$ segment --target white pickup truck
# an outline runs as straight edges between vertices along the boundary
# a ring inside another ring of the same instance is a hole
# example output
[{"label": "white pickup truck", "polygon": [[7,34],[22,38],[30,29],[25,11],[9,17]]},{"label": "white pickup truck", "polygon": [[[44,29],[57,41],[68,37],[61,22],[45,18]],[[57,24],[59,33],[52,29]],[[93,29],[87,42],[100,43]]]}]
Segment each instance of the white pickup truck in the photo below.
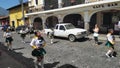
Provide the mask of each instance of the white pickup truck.
[{"label": "white pickup truck", "polygon": [[[59,37],[63,37],[68,38],[71,42],[72,40],[72,42],[76,40],[76,39],[83,38],[86,36],[87,36],[87,30],[79,28],[75,28],[75,26],[74,26],[70,23],[63,23],[61,24],[56,24],[55,28],[53,29],[54,35],[55,36]],[[45,30],[45,35],[46,33],[48,37],[49,35],[49,33],[53,31],[50,29],[45,29],[44,32]]]}]

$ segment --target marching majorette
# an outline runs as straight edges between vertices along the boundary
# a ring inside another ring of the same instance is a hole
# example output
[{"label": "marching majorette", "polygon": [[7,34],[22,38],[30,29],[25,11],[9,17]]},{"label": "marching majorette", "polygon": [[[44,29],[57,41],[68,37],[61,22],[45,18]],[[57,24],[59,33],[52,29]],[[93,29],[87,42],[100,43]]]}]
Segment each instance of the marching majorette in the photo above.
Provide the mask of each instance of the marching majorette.
[{"label": "marching majorette", "polygon": [[107,36],[107,41],[105,45],[108,47],[108,50],[106,54],[107,57],[116,57],[113,55],[115,51],[114,50],[114,46],[115,42],[114,37],[112,34],[113,34],[113,29],[109,29]]},{"label": "marching majorette", "polygon": [[8,50],[12,50],[12,43],[13,39],[12,34],[8,28],[5,33],[4,31],[4,33],[5,41],[8,47]]},{"label": "marching majorette", "polygon": [[42,47],[44,47],[46,42],[45,41],[43,37],[41,35],[39,31],[37,32],[35,32],[35,36],[32,40],[30,44],[33,49],[32,54],[32,56],[36,57],[35,66],[35,68],[38,68],[39,63],[41,63],[41,68],[44,68],[44,56],[46,53],[45,49]]},{"label": "marching majorette", "polygon": [[98,45],[98,39],[99,33],[98,35],[99,29],[97,24],[96,23],[94,30],[93,28],[94,33],[93,36],[95,41],[95,45]]}]

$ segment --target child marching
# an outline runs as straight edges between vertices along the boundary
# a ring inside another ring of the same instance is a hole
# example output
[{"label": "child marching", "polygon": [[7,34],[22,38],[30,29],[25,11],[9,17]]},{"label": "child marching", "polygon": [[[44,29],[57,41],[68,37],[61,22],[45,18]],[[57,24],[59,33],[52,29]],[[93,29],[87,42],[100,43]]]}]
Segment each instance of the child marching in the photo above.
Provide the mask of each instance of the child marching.
[{"label": "child marching", "polygon": [[107,41],[105,45],[108,47],[108,51],[107,51],[106,55],[108,58],[111,57],[116,57],[113,55],[115,51],[114,50],[114,46],[115,42],[114,38],[112,34],[113,34],[113,29],[109,29],[107,36]]}]

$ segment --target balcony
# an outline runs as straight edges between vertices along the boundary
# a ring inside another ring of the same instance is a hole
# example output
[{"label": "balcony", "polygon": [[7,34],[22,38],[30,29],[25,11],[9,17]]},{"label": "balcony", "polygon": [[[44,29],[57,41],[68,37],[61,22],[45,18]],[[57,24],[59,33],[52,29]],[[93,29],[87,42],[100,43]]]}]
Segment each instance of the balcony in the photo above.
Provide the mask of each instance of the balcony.
[{"label": "balcony", "polygon": [[26,13],[30,13],[35,12],[44,11],[44,7],[40,5],[36,6],[31,6],[27,8],[30,9],[26,11]]},{"label": "balcony", "polygon": [[105,0],[85,0],[85,3],[89,3],[101,1],[107,1]]},{"label": "balcony", "polygon": [[[29,11],[28,9],[27,13],[30,13],[42,11],[50,10],[54,9],[58,9],[59,5],[58,7],[58,3],[54,2],[56,3],[51,2],[54,4],[48,3],[46,3],[45,6],[41,5],[33,6],[29,7]],[[113,0],[83,0],[79,1],[81,0],[76,0],[72,2],[73,1],[65,0],[67,1],[63,0],[63,2],[61,4],[62,9],[63,7],[67,7],[72,6],[83,4],[86,4],[95,2],[104,1],[115,1]]]}]

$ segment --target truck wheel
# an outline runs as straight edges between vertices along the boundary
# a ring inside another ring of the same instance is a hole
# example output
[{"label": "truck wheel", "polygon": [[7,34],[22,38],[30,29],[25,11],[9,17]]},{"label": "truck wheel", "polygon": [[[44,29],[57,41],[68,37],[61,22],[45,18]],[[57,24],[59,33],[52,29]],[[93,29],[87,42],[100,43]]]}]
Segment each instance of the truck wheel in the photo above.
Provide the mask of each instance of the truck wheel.
[{"label": "truck wheel", "polygon": [[68,37],[71,42],[74,42],[76,38],[75,37],[74,35],[69,35],[69,37]]}]

